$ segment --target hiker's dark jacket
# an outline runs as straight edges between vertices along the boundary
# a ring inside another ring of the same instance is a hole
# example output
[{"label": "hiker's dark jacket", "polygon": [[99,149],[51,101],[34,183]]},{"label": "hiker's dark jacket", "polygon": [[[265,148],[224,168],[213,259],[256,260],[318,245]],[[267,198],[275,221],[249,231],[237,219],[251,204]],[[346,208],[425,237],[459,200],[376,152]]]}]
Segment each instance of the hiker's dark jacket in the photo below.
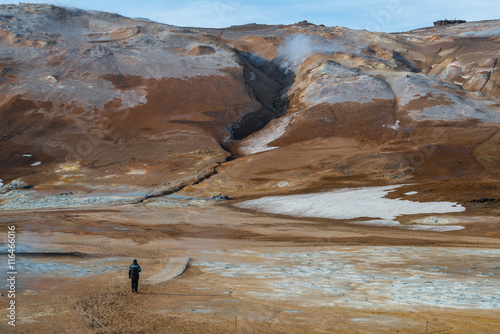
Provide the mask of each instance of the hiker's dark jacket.
[{"label": "hiker's dark jacket", "polygon": [[129,278],[139,278],[139,274],[141,271],[141,269],[139,265],[137,264],[132,264],[129,269]]}]

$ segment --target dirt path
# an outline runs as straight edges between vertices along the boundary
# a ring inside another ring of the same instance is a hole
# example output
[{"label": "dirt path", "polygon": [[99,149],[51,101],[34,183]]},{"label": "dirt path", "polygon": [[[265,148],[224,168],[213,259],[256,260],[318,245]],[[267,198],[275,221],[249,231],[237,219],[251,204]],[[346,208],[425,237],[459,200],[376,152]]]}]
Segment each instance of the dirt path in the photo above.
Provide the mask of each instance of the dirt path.
[{"label": "dirt path", "polygon": [[185,255],[183,256],[178,256],[170,257],[168,261],[162,269],[157,273],[145,279],[144,283],[153,285],[165,282],[174,278],[181,275],[185,270],[190,260],[190,255]]}]

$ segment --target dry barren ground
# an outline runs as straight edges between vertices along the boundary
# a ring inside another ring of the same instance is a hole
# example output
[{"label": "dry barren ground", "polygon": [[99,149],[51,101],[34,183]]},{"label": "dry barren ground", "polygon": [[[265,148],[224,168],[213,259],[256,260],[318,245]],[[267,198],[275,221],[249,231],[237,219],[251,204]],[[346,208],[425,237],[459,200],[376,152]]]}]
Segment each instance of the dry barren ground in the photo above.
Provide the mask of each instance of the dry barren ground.
[{"label": "dry barren ground", "polygon": [[[497,289],[500,279],[500,220],[494,216],[469,218],[465,213],[452,214],[467,228],[459,231],[443,232],[406,230],[399,227],[366,226],[335,220],[283,217],[241,210],[227,203],[190,203],[186,208],[165,208],[142,205],[118,206],[106,209],[89,208],[84,210],[21,212],[10,211],[1,214],[2,229],[15,225],[17,232],[16,328],[9,326],[5,317],[0,325],[1,331],[8,333],[199,333],[500,333],[500,300]],[[133,257],[137,258],[143,270],[138,295],[130,292],[127,271]],[[189,257],[190,261],[183,274],[172,279],[170,273],[161,281],[161,270]],[[5,284],[0,304],[5,314],[9,301]],[[5,282],[7,257],[2,255],[2,278]],[[156,278],[147,283],[148,276]]]}]

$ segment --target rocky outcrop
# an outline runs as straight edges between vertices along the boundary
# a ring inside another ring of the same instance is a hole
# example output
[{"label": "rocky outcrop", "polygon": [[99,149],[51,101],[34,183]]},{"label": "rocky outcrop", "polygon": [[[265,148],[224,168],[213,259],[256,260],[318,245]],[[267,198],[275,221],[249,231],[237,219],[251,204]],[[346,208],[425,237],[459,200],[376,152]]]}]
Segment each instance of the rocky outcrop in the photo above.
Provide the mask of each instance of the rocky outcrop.
[{"label": "rocky outcrop", "polygon": [[376,33],[302,23],[288,26],[247,25],[223,29],[188,29],[98,12],[66,9],[48,5],[0,5],[0,50],[4,56],[0,60],[0,121],[1,146],[0,178],[6,183],[19,178],[38,189],[68,188],[92,192],[113,189],[125,192],[141,192],[154,196],[181,190],[190,194],[211,196],[222,193],[232,198],[266,192],[294,192],[357,183],[415,182],[447,178],[498,178],[499,169],[497,134],[500,117],[500,79],[498,75],[499,25],[497,21],[465,23],[443,29],[429,28],[401,34]]},{"label": "rocky outcrop", "polygon": [[435,27],[439,26],[443,26],[459,24],[466,23],[466,21],[464,20],[450,20],[444,19],[446,20],[440,20],[433,22],[433,23]]}]

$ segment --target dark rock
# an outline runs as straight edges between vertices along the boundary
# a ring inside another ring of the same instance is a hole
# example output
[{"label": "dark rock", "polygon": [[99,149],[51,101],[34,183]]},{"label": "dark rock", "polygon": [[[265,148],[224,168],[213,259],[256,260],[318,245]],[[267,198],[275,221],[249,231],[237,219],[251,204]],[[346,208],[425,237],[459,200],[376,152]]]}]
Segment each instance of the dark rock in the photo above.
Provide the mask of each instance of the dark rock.
[{"label": "dark rock", "polygon": [[470,201],[473,203],[481,203],[481,204],[489,202],[490,203],[495,203],[500,202],[500,199],[490,198],[481,198],[479,199],[475,199]]},{"label": "dark rock", "polygon": [[302,26],[312,26],[315,24],[310,23],[306,20],[305,20],[298,22],[297,25]]},{"label": "dark rock", "polygon": [[192,55],[196,56],[203,55],[209,55],[214,54],[217,52],[216,51],[213,47],[205,45],[198,45],[191,49],[187,52],[188,55]]},{"label": "dark rock", "polygon": [[218,194],[219,195],[212,196],[212,200],[217,201],[225,201],[229,200],[229,197],[224,195]]},{"label": "dark rock", "polygon": [[433,22],[433,23],[435,27],[440,26],[444,26],[453,25],[465,23],[467,22],[464,20],[450,20],[444,19],[446,20],[440,20]]}]

